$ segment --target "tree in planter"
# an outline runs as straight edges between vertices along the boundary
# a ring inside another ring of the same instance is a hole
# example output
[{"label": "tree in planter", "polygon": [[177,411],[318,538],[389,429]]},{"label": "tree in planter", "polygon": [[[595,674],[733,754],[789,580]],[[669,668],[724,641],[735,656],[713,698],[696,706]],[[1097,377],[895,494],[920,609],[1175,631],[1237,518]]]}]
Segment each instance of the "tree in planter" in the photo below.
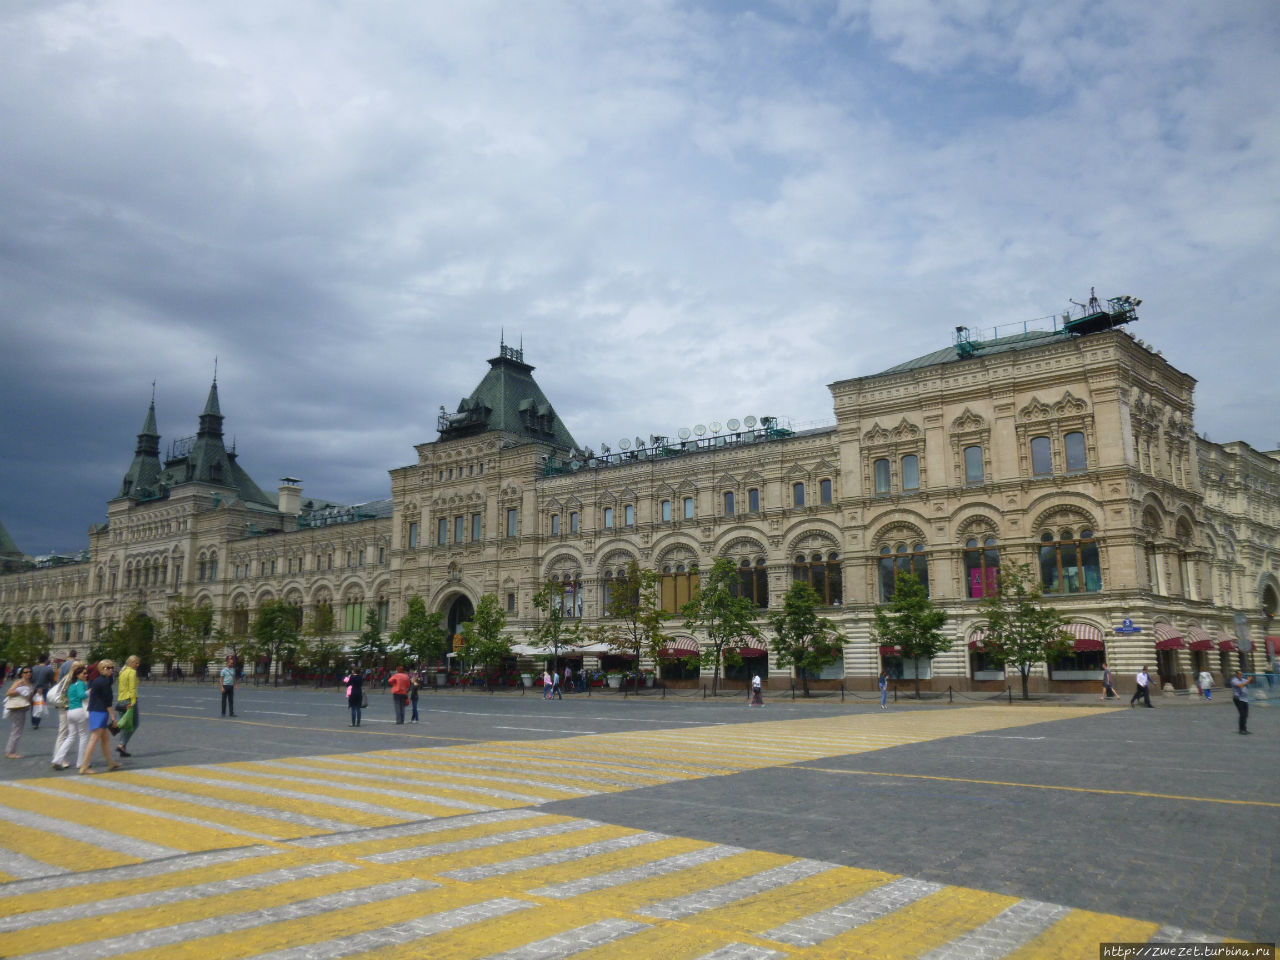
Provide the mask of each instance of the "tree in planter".
[{"label": "tree in planter", "polygon": [[528,637],[531,645],[550,651],[557,670],[559,665],[560,650],[565,647],[573,647],[583,639],[582,627],[579,620],[565,614],[566,603],[571,604],[575,601],[571,595],[566,602],[566,584],[558,581],[549,581],[532,598],[533,605],[540,613],[540,617]]},{"label": "tree in planter", "polygon": [[731,666],[741,665],[741,656],[727,644],[760,639],[760,632],[755,623],[756,611],[750,598],[736,595],[739,582],[739,573],[732,559],[723,557],[716,559],[697,596],[684,605],[681,611],[686,619],[686,628],[691,631],[702,630],[708,639],[708,645],[703,647],[700,659],[703,666],[713,666],[713,697],[717,694],[721,660]]},{"label": "tree in planter", "polygon": [[268,656],[273,683],[278,685],[281,664],[285,655],[293,655],[299,647],[300,621],[298,609],[285,600],[273,599],[263,602],[258,608],[250,631],[261,651]]},{"label": "tree in planter", "polygon": [[952,641],[941,632],[947,618],[946,612],[937,608],[929,598],[927,589],[913,572],[900,571],[896,574],[894,595],[886,606],[878,606],[875,611],[875,622],[872,629],[872,642],[901,648],[903,658],[915,660],[915,695],[920,699],[919,663],[922,659],[931,660],[934,656],[951,648]]},{"label": "tree in planter", "polygon": [[1062,657],[1072,649],[1073,639],[1062,629],[1063,619],[1056,610],[1044,604],[1040,585],[1027,564],[1000,570],[998,590],[983,597],[978,608],[989,620],[982,647],[998,665],[1014,664],[1021,676],[1022,700],[1029,700],[1028,679],[1032,665]]},{"label": "tree in planter", "polygon": [[427,612],[424,599],[417,594],[408,598],[406,611],[390,638],[394,651],[407,662],[412,662],[420,669],[423,663],[442,660],[447,652],[448,636],[443,624],[444,614],[439,611]]},{"label": "tree in planter", "polygon": [[464,660],[471,666],[479,666],[484,673],[486,686],[489,672],[500,665],[503,660],[512,656],[510,642],[503,632],[506,622],[506,616],[496,595],[484,594],[474,609],[473,620],[461,624],[460,632],[463,639],[461,653]]},{"label": "tree in planter", "polygon": [[389,646],[381,631],[381,619],[376,608],[368,611],[365,616],[365,629],[353,644],[352,652],[363,667],[386,666],[386,661],[389,654]]},{"label": "tree in planter", "polygon": [[819,675],[822,669],[840,656],[845,639],[830,619],[818,615],[819,596],[807,582],[794,580],[784,597],[782,609],[769,615],[769,620],[775,634],[771,644],[779,666],[794,666],[800,675],[804,697],[810,697],[809,677]]},{"label": "tree in planter", "polygon": [[611,621],[602,625],[595,637],[608,645],[614,653],[634,658],[635,664],[632,681],[638,686],[640,681],[642,659],[658,662],[660,650],[669,643],[670,637],[663,632],[663,624],[673,616],[662,608],[660,597],[660,575],[655,571],[641,568],[634,559],[627,564],[625,576],[613,582],[607,615]]}]

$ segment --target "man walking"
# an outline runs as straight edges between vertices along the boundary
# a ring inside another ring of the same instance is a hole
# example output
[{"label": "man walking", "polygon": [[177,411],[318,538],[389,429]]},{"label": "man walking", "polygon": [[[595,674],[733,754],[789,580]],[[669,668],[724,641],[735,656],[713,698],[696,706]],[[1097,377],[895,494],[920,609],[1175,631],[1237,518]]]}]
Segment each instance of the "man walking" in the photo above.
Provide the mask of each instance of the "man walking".
[{"label": "man walking", "polygon": [[236,679],[235,660],[233,656],[228,656],[220,674],[221,692],[221,715],[235,717],[234,706],[234,694]]},{"label": "man walking", "polygon": [[395,723],[401,725],[405,724],[405,709],[408,699],[410,680],[401,665],[397,665],[395,671],[390,678],[389,683],[394,703]]},{"label": "man walking", "polygon": [[1247,723],[1249,710],[1248,685],[1254,677],[1244,677],[1240,668],[1236,670],[1230,681],[1232,692],[1233,700],[1238,712],[1238,733],[1245,736],[1251,732],[1247,730]]},{"label": "man walking", "polygon": [[[46,652],[39,655],[37,665],[33,668],[31,680],[33,688],[33,703],[35,693],[39,694],[42,699],[47,696],[48,690],[52,687],[55,677],[54,669],[49,663],[49,654]],[[32,730],[38,729],[42,718],[33,711],[31,716]]]},{"label": "man walking", "polygon": [[1144,701],[1144,706],[1150,708],[1153,706],[1150,701],[1149,692],[1149,688],[1150,678],[1145,664],[1136,675],[1135,679],[1137,685],[1130,702],[1130,708],[1141,697]]}]

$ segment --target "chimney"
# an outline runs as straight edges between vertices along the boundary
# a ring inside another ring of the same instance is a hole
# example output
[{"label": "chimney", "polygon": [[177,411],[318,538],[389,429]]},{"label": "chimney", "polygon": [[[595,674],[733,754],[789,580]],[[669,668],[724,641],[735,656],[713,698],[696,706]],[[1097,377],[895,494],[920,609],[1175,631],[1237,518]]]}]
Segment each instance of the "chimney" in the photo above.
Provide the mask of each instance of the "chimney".
[{"label": "chimney", "polygon": [[278,490],[278,509],[281,513],[292,516],[299,516],[301,509],[301,503],[302,481],[295,478],[288,477],[281,478]]}]

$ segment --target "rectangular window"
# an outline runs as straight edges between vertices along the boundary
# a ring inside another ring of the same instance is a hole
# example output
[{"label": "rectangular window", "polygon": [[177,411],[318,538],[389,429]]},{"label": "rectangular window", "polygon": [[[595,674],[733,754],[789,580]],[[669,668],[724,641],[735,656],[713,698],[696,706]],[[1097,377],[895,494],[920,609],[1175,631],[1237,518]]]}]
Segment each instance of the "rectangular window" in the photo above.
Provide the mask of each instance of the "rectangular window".
[{"label": "rectangular window", "polygon": [[443,545],[447,543],[447,520],[444,518],[439,518],[437,522],[437,541],[438,545]]},{"label": "rectangular window", "polygon": [[580,528],[579,512],[570,512],[570,533],[578,533]]},{"label": "rectangular window", "polygon": [[552,514],[550,518],[550,531],[552,535],[560,535],[560,518],[559,514]]},{"label": "rectangular window", "polygon": [[473,513],[471,516],[471,540],[476,543],[482,539],[482,513]]},{"label": "rectangular window", "polygon": [[803,482],[793,483],[793,503],[795,507],[803,507],[805,504],[805,486]]},{"label": "rectangular window", "polygon": [[724,516],[732,518],[735,514],[735,499],[733,491],[726,491],[723,496],[724,504]]},{"label": "rectangular window", "polygon": [[345,606],[344,610],[345,616],[345,630],[348,632],[354,632],[362,630],[364,625],[363,602],[348,602]]},{"label": "rectangular window", "polygon": [[518,510],[510,507],[507,511],[507,536],[512,537],[516,536],[518,532]]},{"label": "rectangular window", "polygon": [[[354,556],[352,551],[346,551],[346,567],[351,568],[355,565],[354,560]],[[262,566],[265,568],[265,562]],[[265,573],[265,569],[261,572]]]},{"label": "rectangular window", "polygon": [[408,549],[416,549],[418,545],[419,526],[417,522],[411,522],[408,526]]},{"label": "rectangular window", "polygon": [[748,500],[748,511],[752,513],[758,513],[760,509],[759,492],[758,488],[752,488],[747,490]]},{"label": "rectangular window", "polygon": [[832,504],[832,481],[829,479],[822,479],[820,482],[820,503],[825,504]]},{"label": "rectangular window", "polygon": [[890,493],[890,462],[887,458],[876,459],[873,466],[874,480],[874,492],[878,495],[884,495]]},{"label": "rectangular window", "polygon": [[664,522],[670,522],[672,518],[671,509],[671,500],[663,500],[661,503],[661,520]]},{"label": "rectangular window", "polygon": [[694,497],[685,497],[683,500],[683,514],[685,519],[692,519],[694,516]]},{"label": "rectangular window", "polygon": [[983,453],[981,446],[974,445],[964,448],[965,484],[971,484],[983,483],[984,478]]},{"label": "rectangular window", "polygon": [[635,510],[634,505],[624,505],[624,524],[629,527],[635,525]]},{"label": "rectangular window", "polygon": [[613,508],[609,507],[604,509],[603,520],[603,524],[606,529],[613,528]]},{"label": "rectangular window", "polygon": [[918,490],[920,486],[918,457],[914,455],[905,455],[901,461],[901,481],[903,490]]},{"label": "rectangular window", "polygon": [[1045,436],[1031,438],[1032,473],[1036,476],[1046,476],[1052,474],[1052,462],[1050,437]]},{"label": "rectangular window", "polygon": [[1068,472],[1083,471],[1087,469],[1087,460],[1084,434],[1080,432],[1071,432],[1064,435],[1064,444],[1066,460],[1066,468]]},{"label": "rectangular window", "polygon": [[378,555],[378,564],[380,565],[385,564],[386,560],[386,548],[380,545]]},{"label": "rectangular window", "polygon": [[466,517],[461,515],[454,518],[454,543],[462,543],[465,538]]},{"label": "rectangular window", "polygon": [[506,596],[506,609],[509,614],[514,614],[516,610],[516,594],[512,592],[508,592]]}]

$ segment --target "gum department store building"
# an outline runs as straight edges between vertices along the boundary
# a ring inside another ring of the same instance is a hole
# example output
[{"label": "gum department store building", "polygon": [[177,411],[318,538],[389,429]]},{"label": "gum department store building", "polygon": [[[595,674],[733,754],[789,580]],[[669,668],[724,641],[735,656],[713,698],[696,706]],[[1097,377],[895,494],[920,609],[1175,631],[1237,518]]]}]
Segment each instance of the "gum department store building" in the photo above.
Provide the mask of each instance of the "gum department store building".
[{"label": "gum department store building", "polygon": [[[87,559],[34,569],[0,527],[0,622],[46,624],[55,656],[89,645],[94,630],[140,605],[158,619],[175,600],[211,604],[221,627],[243,634],[260,602],[281,597],[305,611],[329,603],[345,640],[356,638],[372,605],[393,628],[411,595],[418,594],[456,630],[484,594],[496,594],[508,612],[508,630],[524,663],[544,657],[521,643],[534,620],[533,595],[550,579],[565,582],[568,612],[590,621],[605,617],[611,584],[632,560],[661,573],[663,603],[674,610],[717,556],[732,558],[763,617],[796,578],[811,581],[847,639],[843,660],[823,672],[830,683],[869,688],[883,664],[896,676],[914,677],[917,666],[869,640],[873,609],[885,600],[896,568],[914,570],[949,616],[952,649],[917,668],[935,689],[1004,689],[1006,675],[983,656],[978,601],[1002,564],[1030,564],[1076,640],[1073,655],[1035,671],[1038,689],[1072,690],[1100,677],[1104,657],[1125,680],[1143,663],[1159,669],[1161,684],[1187,685],[1193,671],[1231,672],[1242,661],[1263,668],[1280,631],[1273,623],[1280,594],[1280,451],[1258,452],[1243,442],[1211,443],[1194,432],[1193,380],[1123,329],[1137,302],[1121,297],[1059,327],[978,342],[959,327],[954,345],[876,374],[832,383],[835,426],[793,432],[772,418],[748,418],[712,435],[638,438],[619,451],[584,454],[538,386],[521,350],[504,345],[472,394],[439,418],[437,439],[417,445],[414,463],[391,470],[390,498],[348,507],[305,497],[299,482],[286,478],[273,496],[259,488],[224,445],[216,381],[192,438],[175,442],[162,464],[153,402],[106,521],[90,528]],[[729,678],[760,672],[775,687],[791,683],[763,650],[743,649],[747,660]],[[585,649],[580,666],[618,667],[602,650]],[[678,650],[692,647],[677,616],[668,626]]]}]

